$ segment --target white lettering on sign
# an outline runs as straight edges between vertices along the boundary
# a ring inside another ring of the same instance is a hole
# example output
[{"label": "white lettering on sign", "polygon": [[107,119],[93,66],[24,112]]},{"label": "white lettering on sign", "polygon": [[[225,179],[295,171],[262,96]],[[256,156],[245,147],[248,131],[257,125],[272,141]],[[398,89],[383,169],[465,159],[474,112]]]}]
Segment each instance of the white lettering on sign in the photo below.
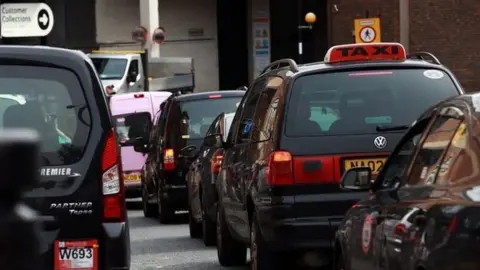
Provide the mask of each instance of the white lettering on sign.
[{"label": "white lettering on sign", "polygon": [[42,168],[40,171],[40,175],[43,176],[67,176],[71,175],[71,168]]}]

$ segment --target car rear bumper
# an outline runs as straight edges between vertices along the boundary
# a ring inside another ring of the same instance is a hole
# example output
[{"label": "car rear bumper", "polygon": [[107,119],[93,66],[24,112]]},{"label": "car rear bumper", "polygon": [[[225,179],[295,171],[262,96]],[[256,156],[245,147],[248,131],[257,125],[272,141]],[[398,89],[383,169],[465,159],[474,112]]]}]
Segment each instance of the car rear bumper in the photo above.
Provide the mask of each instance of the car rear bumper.
[{"label": "car rear bumper", "polygon": [[141,182],[139,181],[140,182],[129,183],[125,183],[126,195],[127,198],[131,198],[140,197],[141,195]]},{"label": "car rear bumper", "polygon": [[331,249],[333,245],[333,238],[339,224],[344,216],[324,217],[295,217],[289,218],[285,213],[291,212],[291,205],[280,205],[276,206],[263,206],[256,209],[258,215],[260,230],[264,239],[269,246],[276,250],[311,249]]},{"label": "car rear bumper", "polygon": [[105,233],[105,242],[104,246],[105,262],[105,269],[130,269],[130,244],[129,229],[127,223],[123,222],[118,223],[103,223],[102,226]]},{"label": "car rear bumper", "polygon": [[165,173],[165,183],[162,188],[162,199],[167,200],[170,205],[176,210],[184,210],[188,209],[188,190],[187,185],[184,174],[180,174],[176,171],[173,172]]}]

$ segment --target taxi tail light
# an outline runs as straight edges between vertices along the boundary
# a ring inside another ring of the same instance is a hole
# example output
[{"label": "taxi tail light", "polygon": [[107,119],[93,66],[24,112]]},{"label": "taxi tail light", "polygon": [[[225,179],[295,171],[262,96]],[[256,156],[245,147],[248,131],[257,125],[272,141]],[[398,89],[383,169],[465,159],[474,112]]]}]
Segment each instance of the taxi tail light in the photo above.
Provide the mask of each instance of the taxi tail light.
[{"label": "taxi tail light", "polygon": [[219,149],[213,155],[211,161],[211,173],[213,173],[218,174],[220,170],[222,164],[223,158],[223,154],[224,154],[223,150]]},{"label": "taxi tail light", "polygon": [[448,226],[448,231],[451,233],[455,232],[457,224],[457,218],[455,215],[451,220]]},{"label": "taxi tail light", "polygon": [[167,171],[170,171],[175,169],[175,165],[174,150],[170,148],[166,149],[164,149],[163,154],[163,169]]},{"label": "taxi tail light", "polygon": [[408,231],[408,229],[405,224],[400,224],[402,223],[398,224],[394,227],[394,234],[400,236],[401,236],[405,235]]},{"label": "taxi tail light", "polygon": [[124,190],[123,175],[120,161],[119,152],[118,150],[114,131],[110,129],[106,140],[102,157],[102,166],[101,168],[103,173],[102,178],[103,211],[103,217],[105,222],[121,222],[125,221],[125,203]]},{"label": "taxi tail light", "polygon": [[268,165],[265,172],[267,181],[269,185],[275,186],[290,185],[294,184],[293,160],[292,156],[289,152],[285,151],[275,151],[270,154],[268,160]]}]

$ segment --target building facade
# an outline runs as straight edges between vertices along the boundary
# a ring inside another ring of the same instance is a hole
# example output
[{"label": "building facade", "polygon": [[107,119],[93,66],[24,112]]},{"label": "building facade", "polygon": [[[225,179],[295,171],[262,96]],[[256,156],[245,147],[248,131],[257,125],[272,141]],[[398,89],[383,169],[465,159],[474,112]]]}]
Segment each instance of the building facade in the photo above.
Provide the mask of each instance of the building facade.
[{"label": "building facade", "polygon": [[[475,0],[451,1],[417,0],[310,0],[288,1],[262,0],[158,0],[157,15],[158,26],[166,28],[167,40],[159,49],[161,57],[194,57],[197,91],[233,88],[248,84],[269,62],[286,57],[302,62],[322,61],[327,48],[333,45],[353,42],[353,19],[367,15],[381,17],[382,41],[402,41],[409,51],[429,51],[454,72],[468,91],[475,91],[480,80],[475,71],[480,68],[480,53],[476,52],[480,39],[476,26],[480,23],[480,2]],[[54,0],[4,0],[0,2],[44,2],[50,5],[55,15],[55,24],[52,33],[44,38],[2,38],[1,44],[42,44],[88,50],[95,48],[111,48],[138,49],[138,45],[132,42],[131,31],[145,21],[144,3],[152,0],[86,0],[76,1]],[[318,19],[311,30],[298,30],[298,26],[304,24],[303,17],[308,12],[315,12]],[[406,11],[401,14],[400,1],[408,3]],[[303,54],[301,60],[298,54],[299,40],[303,45]],[[405,23],[409,26],[407,34],[402,33]]]}]

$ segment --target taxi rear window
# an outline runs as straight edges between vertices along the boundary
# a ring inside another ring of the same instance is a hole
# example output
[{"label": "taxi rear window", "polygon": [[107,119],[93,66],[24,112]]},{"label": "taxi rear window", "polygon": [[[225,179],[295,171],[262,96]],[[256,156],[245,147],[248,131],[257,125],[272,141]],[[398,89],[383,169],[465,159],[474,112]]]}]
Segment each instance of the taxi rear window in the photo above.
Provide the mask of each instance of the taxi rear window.
[{"label": "taxi rear window", "polygon": [[402,126],[409,125],[429,107],[445,99],[459,94],[458,89],[448,74],[440,70],[434,69],[394,69],[390,70],[350,71],[308,75],[297,78],[294,83],[287,111],[285,132],[286,136],[295,137],[325,135],[347,135],[377,133],[378,126]]}]

